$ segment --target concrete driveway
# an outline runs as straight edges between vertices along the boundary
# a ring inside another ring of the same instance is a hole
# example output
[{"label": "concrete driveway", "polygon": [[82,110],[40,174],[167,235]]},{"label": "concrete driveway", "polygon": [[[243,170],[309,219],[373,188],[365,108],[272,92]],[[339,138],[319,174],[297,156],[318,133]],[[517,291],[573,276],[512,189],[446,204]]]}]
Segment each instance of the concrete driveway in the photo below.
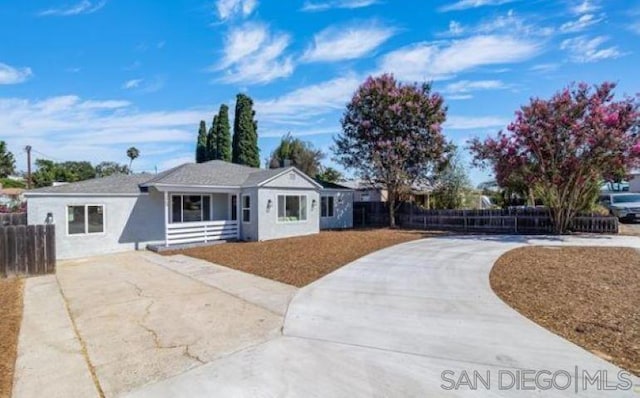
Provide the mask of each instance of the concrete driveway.
[{"label": "concrete driveway", "polygon": [[185,257],[163,257],[152,253],[132,252],[58,263],[57,284],[54,276],[28,279],[25,291],[25,318],[21,331],[14,392],[14,398],[43,396],[62,397],[118,396],[135,388],[174,376],[213,360],[269,340],[280,335],[284,311],[296,288]]},{"label": "concrete driveway", "polygon": [[[525,245],[595,245],[640,247],[640,239],[631,237],[557,238],[538,238],[491,236],[463,236],[436,238],[407,243],[383,250],[360,259],[300,290],[291,303],[286,315],[283,335],[220,359],[173,378],[140,389],[128,395],[133,397],[407,397],[456,396],[576,396],[596,396],[637,397],[640,392],[640,380],[632,378],[637,387],[621,391],[602,391],[603,386],[589,385],[582,372],[608,371],[609,383],[617,383],[618,368],[526,319],[497,298],[490,288],[488,274],[496,259],[508,250]],[[550,372],[541,382],[553,380],[557,388],[532,391],[509,387],[509,378],[530,370]],[[451,390],[444,389],[462,381],[463,371],[472,377],[474,371],[489,381],[489,389],[478,382],[474,392],[467,383]]]}]

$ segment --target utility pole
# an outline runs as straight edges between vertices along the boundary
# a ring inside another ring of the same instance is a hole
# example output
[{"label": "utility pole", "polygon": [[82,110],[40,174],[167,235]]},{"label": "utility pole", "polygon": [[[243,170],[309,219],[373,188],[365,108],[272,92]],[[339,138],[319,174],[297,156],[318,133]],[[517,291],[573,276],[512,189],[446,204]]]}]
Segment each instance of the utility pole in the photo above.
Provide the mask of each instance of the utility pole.
[{"label": "utility pole", "polygon": [[27,154],[27,189],[31,189],[32,174],[31,169],[31,151],[32,147],[28,144],[25,148],[25,150]]}]

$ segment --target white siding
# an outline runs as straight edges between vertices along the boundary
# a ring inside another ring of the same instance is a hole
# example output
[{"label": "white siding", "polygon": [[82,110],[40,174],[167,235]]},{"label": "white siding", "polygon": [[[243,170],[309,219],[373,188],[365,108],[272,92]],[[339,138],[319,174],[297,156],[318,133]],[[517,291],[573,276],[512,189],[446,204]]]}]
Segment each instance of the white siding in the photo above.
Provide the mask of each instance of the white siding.
[{"label": "white siding", "polygon": [[[239,196],[240,209],[238,211],[238,219],[240,223],[240,232],[242,240],[253,241],[259,240],[258,223],[259,225],[258,214],[258,188],[248,188],[242,190],[242,192]],[[242,202],[244,194],[250,196],[250,222],[247,223],[243,221]]]},{"label": "white siding", "polygon": [[[320,197],[317,189],[299,189],[267,188],[260,188],[258,192],[258,208],[257,210],[259,219],[258,234],[258,240],[266,240],[319,233]],[[307,220],[295,222],[278,222],[277,214],[278,212],[278,195],[306,195],[307,199]],[[271,201],[271,208],[267,208],[270,199]]]},{"label": "white siding", "polygon": [[630,181],[629,182],[629,191],[632,192],[640,192],[640,175],[634,175]]},{"label": "white siding", "polygon": [[[43,224],[48,213],[52,213],[56,227],[56,245],[57,257],[61,259],[83,257],[136,249],[143,249],[147,243],[158,243],[164,241],[164,220],[163,197],[161,193],[152,192],[147,195],[142,195],[134,197],[107,197],[83,196],[71,197],[51,196],[45,197],[41,196],[28,198],[28,224]],[[67,228],[67,208],[71,205],[104,205],[104,233],[100,234],[80,235],[68,235]]]},{"label": "white siding", "polygon": [[292,170],[285,174],[274,179],[263,185],[263,187],[268,188],[283,188],[318,189],[316,185],[312,183],[299,172]]},{"label": "white siding", "polygon": [[334,213],[332,217],[320,217],[320,229],[338,229],[353,228],[353,192],[351,191],[324,189],[320,192],[320,196],[332,196],[334,199]]}]

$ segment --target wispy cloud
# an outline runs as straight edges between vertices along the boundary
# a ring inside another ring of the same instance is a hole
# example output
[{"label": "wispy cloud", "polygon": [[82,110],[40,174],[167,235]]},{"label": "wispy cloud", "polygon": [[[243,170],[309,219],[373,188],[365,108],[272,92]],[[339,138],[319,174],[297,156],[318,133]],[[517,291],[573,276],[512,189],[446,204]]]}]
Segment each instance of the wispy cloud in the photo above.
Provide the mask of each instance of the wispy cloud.
[{"label": "wispy cloud", "polygon": [[491,116],[482,116],[478,117],[474,116],[459,116],[453,115],[448,117],[443,127],[450,129],[462,130],[475,129],[479,129],[495,127],[505,127],[510,121],[506,118]]},{"label": "wispy cloud", "polygon": [[597,17],[593,14],[585,14],[580,16],[577,20],[567,22],[561,25],[560,31],[564,33],[573,33],[582,31],[600,22],[605,18],[601,17]]},{"label": "wispy cloud", "polygon": [[443,12],[465,10],[465,9],[476,8],[487,6],[496,6],[514,2],[519,0],[460,0],[456,2],[439,8],[439,11]]},{"label": "wispy cloud", "polygon": [[379,0],[329,0],[325,1],[306,1],[300,11],[313,12],[324,11],[335,8],[352,9],[368,7],[375,4],[379,2]]},{"label": "wispy cloud", "polygon": [[99,1],[95,1],[83,0],[78,3],[72,5],[68,5],[56,8],[52,8],[44,10],[38,13],[39,16],[71,16],[87,14],[91,14],[101,9],[106,5],[107,1],[105,0]]},{"label": "wispy cloud", "polygon": [[394,33],[394,28],[382,26],[372,21],[367,23],[355,23],[345,26],[332,26],[320,32],[314,36],[313,42],[308,48],[301,59],[306,62],[328,62],[360,58],[370,53],[391,37]]},{"label": "wispy cloud", "polygon": [[237,16],[241,16],[246,17],[252,14],[258,5],[258,0],[217,0],[215,5],[218,16],[220,20],[226,20],[232,17]]},{"label": "wispy cloud", "polygon": [[294,65],[292,57],[284,54],[291,40],[289,35],[284,33],[272,33],[266,25],[257,23],[246,23],[238,27],[232,28],[226,36],[222,61],[211,68],[215,71],[222,72],[224,75],[215,80],[227,83],[235,83],[256,84],[265,83],[288,76],[294,71]]},{"label": "wispy cloud", "polygon": [[123,90],[124,89],[133,89],[139,87],[140,85],[143,81],[143,79],[132,79],[127,81],[122,85]]},{"label": "wispy cloud", "polygon": [[166,81],[166,77],[158,75],[148,79],[136,78],[138,79],[131,79],[124,82],[121,87],[126,90],[134,90],[141,93],[154,93],[159,91],[164,88]]},{"label": "wispy cloud", "polygon": [[4,85],[17,84],[24,82],[30,78],[33,74],[31,68],[27,67],[14,67],[0,62],[0,85]]},{"label": "wispy cloud", "polygon": [[541,45],[529,39],[497,35],[482,35],[445,43],[438,43],[426,42],[418,43],[390,52],[383,57],[379,67],[380,72],[393,72],[400,80],[417,81],[440,80],[450,78],[461,72],[468,71],[480,66],[505,64],[521,62],[533,58],[539,53]]},{"label": "wispy cloud", "polygon": [[443,92],[448,93],[460,94],[464,93],[468,93],[481,90],[491,90],[504,89],[509,87],[499,80],[479,80],[475,81],[467,80],[461,80],[447,85],[444,87]]},{"label": "wispy cloud", "polygon": [[590,0],[584,0],[580,2],[573,5],[570,10],[577,15],[592,13],[600,9],[600,5],[596,1]]},{"label": "wispy cloud", "polygon": [[466,25],[454,20],[450,21],[448,31],[437,34],[442,37],[458,37],[468,35],[501,34],[542,37],[550,36],[554,32],[554,28],[537,25],[515,13],[513,10],[509,10],[505,15],[498,15],[490,19],[486,19],[474,25]]},{"label": "wispy cloud", "polygon": [[585,36],[579,36],[577,37],[564,40],[561,44],[560,49],[568,52],[570,60],[577,63],[590,63],[608,59],[614,59],[624,55],[616,46],[606,47],[601,46],[609,40],[606,36],[599,36],[592,38]]}]

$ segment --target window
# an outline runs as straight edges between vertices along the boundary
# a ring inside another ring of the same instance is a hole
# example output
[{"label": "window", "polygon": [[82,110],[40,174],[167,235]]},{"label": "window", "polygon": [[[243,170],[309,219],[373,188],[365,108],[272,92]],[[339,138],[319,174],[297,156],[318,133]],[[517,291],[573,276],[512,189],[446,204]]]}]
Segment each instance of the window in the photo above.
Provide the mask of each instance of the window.
[{"label": "window", "polygon": [[231,198],[231,220],[233,221],[237,221],[238,214],[237,209],[237,195],[232,195]]},{"label": "window", "polygon": [[242,200],[242,216],[243,222],[247,223],[251,222],[250,203],[250,196],[248,195],[243,195]]},{"label": "window", "polygon": [[67,220],[68,226],[67,231],[69,235],[84,234],[89,234],[104,233],[104,206],[100,205],[83,205],[75,206],[67,206]]},{"label": "window", "polygon": [[307,196],[289,195],[278,195],[278,222],[294,222],[307,220]]},{"label": "window", "polygon": [[333,217],[334,215],[334,197],[332,196],[322,196],[321,199],[321,217]]},{"label": "window", "polygon": [[171,222],[174,223],[190,222],[211,221],[211,198],[207,195],[172,195],[171,202]]}]

